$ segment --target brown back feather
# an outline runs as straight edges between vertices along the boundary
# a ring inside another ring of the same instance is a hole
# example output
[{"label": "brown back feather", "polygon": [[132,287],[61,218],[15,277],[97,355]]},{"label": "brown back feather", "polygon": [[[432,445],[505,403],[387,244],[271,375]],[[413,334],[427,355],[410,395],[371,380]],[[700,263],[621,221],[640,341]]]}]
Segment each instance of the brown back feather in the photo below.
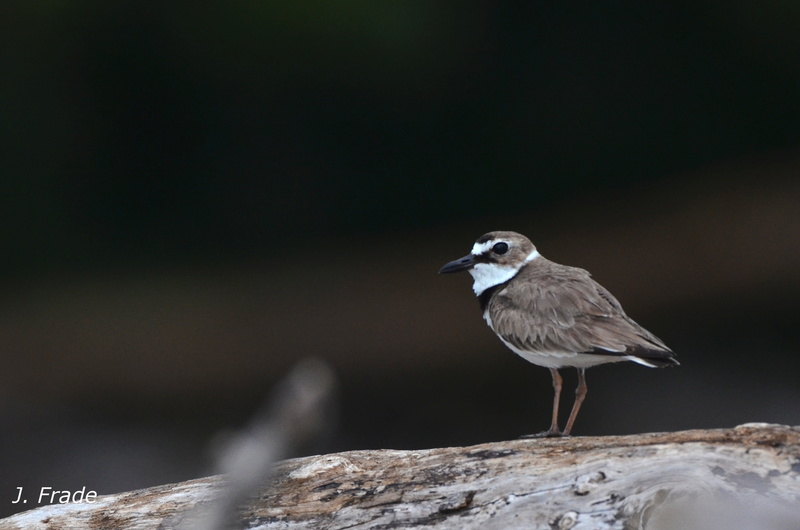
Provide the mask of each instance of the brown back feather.
[{"label": "brown back feather", "polygon": [[614,296],[591,278],[590,274],[582,269],[560,265],[540,257],[522,268],[516,277],[492,297],[487,307],[494,331],[504,339],[518,348],[530,351],[591,353],[605,355],[631,355],[648,359],[660,359],[672,363],[673,354],[663,342],[628,317]]}]

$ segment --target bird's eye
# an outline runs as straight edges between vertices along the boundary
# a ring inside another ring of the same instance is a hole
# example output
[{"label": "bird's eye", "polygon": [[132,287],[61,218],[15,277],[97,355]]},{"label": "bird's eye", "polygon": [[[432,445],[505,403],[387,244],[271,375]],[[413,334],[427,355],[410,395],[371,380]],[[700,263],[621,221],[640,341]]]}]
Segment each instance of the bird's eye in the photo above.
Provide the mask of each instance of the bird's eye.
[{"label": "bird's eye", "polygon": [[494,245],[493,244],[492,250],[493,252],[499,255],[503,255],[504,254],[508,251],[509,247],[507,243],[503,242],[499,242]]}]

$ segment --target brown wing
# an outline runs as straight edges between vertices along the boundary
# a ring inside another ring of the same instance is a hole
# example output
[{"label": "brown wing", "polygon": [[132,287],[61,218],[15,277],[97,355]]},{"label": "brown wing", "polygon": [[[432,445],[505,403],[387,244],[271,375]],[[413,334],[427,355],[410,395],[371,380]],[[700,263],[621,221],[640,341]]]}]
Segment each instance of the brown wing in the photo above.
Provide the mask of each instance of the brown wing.
[{"label": "brown wing", "polygon": [[618,301],[608,291],[593,280],[587,271],[553,264],[552,270],[520,270],[521,275],[496,294],[487,307],[494,331],[508,342],[519,348],[534,352],[570,352],[606,355],[630,355],[654,361],[658,364],[674,364],[672,352],[662,341],[627,317]]}]

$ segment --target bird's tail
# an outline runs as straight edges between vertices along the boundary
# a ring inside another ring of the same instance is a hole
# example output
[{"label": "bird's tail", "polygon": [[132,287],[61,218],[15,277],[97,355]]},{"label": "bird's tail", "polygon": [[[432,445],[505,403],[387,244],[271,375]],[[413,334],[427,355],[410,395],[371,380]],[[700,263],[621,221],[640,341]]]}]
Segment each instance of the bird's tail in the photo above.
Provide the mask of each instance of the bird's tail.
[{"label": "bird's tail", "polygon": [[627,356],[627,359],[642,365],[655,368],[674,366],[680,365],[673,352],[669,351],[656,351],[645,354],[633,355]]}]

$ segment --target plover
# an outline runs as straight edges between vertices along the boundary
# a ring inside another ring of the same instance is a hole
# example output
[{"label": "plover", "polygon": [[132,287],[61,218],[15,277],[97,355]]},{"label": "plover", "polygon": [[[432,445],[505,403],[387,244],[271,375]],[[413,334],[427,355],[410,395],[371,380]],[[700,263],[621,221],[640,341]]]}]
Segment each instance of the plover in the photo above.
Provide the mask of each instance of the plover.
[{"label": "plover", "polygon": [[[551,428],[537,436],[552,436],[569,435],[587,391],[584,372],[589,366],[629,360],[648,367],[663,367],[679,364],[673,352],[658,338],[628,317],[615,297],[591,278],[589,271],[555,263],[541,256],[529,239],[519,233],[507,231],[494,231],[481,236],[475,243],[470,254],[443,266],[438,273],[453,273],[468,270],[474,279],[473,289],[479,300],[484,320],[506,346],[529,362],[550,369],[554,390]],[[558,414],[562,380],[558,370],[564,367],[577,367],[579,381],[575,401],[564,430],[559,431]]]}]

